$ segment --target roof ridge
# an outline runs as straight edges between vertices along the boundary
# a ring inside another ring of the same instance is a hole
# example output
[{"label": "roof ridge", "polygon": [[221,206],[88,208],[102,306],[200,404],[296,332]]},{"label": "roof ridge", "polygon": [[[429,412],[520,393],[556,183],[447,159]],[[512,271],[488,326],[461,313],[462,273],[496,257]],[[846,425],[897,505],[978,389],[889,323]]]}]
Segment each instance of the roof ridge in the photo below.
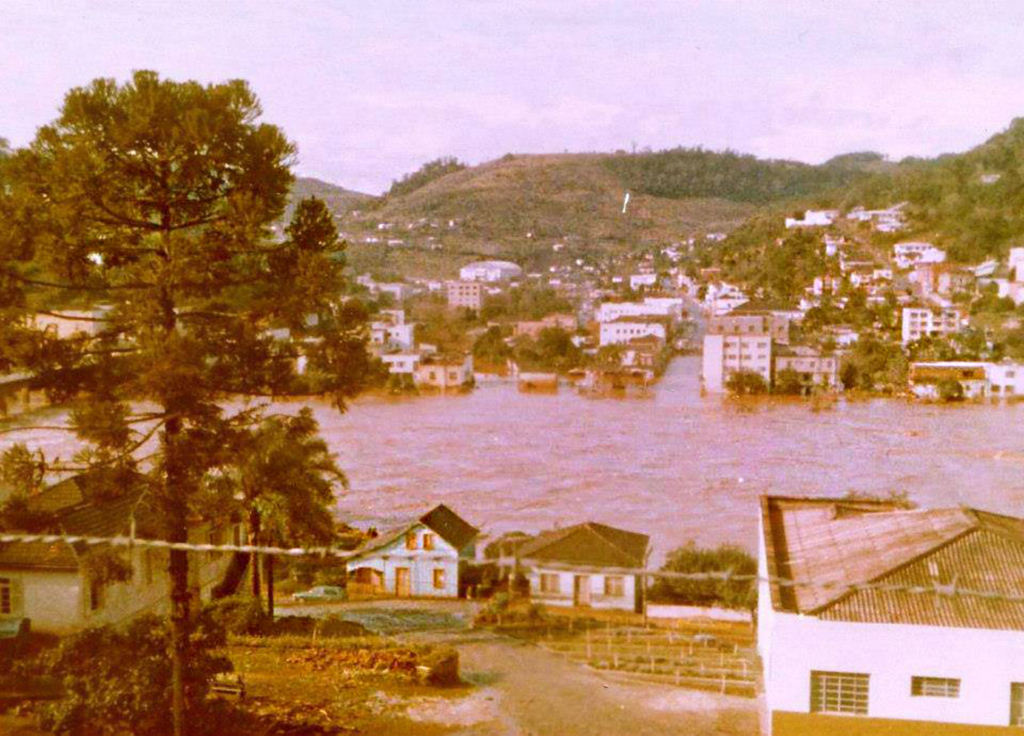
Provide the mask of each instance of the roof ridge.
[{"label": "roof ridge", "polygon": [[[626,558],[632,558],[632,555],[621,548],[618,544],[611,540],[596,527],[612,528],[605,525],[595,522],[590,521],[585,524],[603,541]],[[625,533],[634,534],[634,532],[630,532],[627,530],[617,530]],[[638,534],[638,536],[646,536],[642,535]]]}]

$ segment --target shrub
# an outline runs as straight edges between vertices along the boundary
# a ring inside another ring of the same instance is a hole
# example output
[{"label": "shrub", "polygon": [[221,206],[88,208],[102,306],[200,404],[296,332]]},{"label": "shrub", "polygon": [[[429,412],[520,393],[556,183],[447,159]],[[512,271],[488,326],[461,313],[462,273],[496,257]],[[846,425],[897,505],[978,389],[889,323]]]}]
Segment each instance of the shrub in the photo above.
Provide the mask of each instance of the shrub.
[{"label": "shrub", "polygon": [[[696,605],[719,605],[730,608],[752,608],[755,601],[755,586],[752,580],[695,580],[660,578],[651,588],[649,594],[651,598]],[[706,573],[731,571],[734,575],[743,576],[756,575],[757,565],[753,557],[742,548],[732,545],[722,545],[714,549],[700,549],[692,541],[670,553],[661,570],[682,573]]]},{"label": "shrub", "polygon": [[[54,733],[78,736],[165,733],[171,718],[171,663],[168,655],[170,628],[167,620],[154,616],[145,616],[134,620],[123,629],[107,626],[88,629],[65,639],[53,650],[43,655],[42,670],[63,682],[64,698],[46,706],[41,714],[43,726]],[[213,675],[232,669],[227,658],[214,655],[211,651],[226,644],[224,631],[209,615],[199,615],[194,623],[187,658],[189,665],[184,671],[186,702],[190,723],[209,726],[223,719],[212,717],[211,704],[205,700]]]},{"label": "shrub", "polygon": [[733,373],[729,376],[726,382],[726,387],[729,392],[736,395],[758,395],[766,393],[769,388],[761,375],[753,371],[745,370],[741,370]]},{"label": "shrub", "polygon": [[270,633],[274,621],[264,609],[261,600],[255,598],[238,596],[226,598],[215,602],[206,607],[205,612],[217,625],[223,628],[226,633],[234,635],[264,635]]}]

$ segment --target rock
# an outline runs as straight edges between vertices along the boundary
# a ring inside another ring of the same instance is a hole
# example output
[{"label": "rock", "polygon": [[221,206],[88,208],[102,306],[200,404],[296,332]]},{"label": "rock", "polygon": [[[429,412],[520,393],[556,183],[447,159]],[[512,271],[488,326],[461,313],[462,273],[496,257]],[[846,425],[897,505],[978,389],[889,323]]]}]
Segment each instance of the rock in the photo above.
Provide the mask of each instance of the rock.
[{"label": "rock", "polygon": [[418,675],[423,683],[434,686],[443,687],[456,686],[462,684],[459,674],[459,653],[453,649],[441,649],[433,652],[423,658],[421,663],[417,668]]}]

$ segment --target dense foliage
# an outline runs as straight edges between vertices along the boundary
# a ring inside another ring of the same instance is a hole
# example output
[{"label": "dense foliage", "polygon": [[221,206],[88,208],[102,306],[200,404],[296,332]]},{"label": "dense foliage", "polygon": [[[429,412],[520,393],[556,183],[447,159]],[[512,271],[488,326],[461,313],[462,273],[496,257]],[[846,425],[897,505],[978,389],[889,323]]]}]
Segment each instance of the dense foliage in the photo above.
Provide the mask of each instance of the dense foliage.
[{"label": "dense foliage", "polygon": [[658,197],[677,198],[712,197],[735,201],[763,204],[789,199],[816,195],[851,183],[866,176],[865,167],[882,164],[882,155],[872,153],[850,154],[817,166],[790,161],[764,160],[730,151],[712,152],[701,148],[679,148],[657,152],[615,156],[607,159],[605,164],[633,191]]},{"label": "dense foliage", "polygon": [[661,578],[650,589],[650,598],[657,600],[666,600],[695,605],[717,605],[731,608],[750,609],[756,604],[756,587],[752,578],[757,572],[757,561],[742,548],[732,545],[722,545],[713,549],[698,548],[691,540],[685,545],[670,552],[662,569],[669,572],[684,573],[728,573],[738,576],[747,576],[745,580],[712,579],[696,580]]},{"label": "dense foliage", "polygon": [[387,193],[386,197],[395,197],[409,194],[446,175],[465,169],[465,165],[453,157],[442,157],[423,164],[417,171],[405,175],[400,179],[393,182]]}]

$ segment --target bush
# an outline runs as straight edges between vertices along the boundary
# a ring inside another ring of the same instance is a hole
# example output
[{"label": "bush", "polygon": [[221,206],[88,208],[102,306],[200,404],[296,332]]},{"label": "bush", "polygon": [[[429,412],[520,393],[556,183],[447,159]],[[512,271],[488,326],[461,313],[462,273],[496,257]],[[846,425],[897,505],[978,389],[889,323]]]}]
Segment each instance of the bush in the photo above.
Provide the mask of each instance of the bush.
[{"label": "bush", "polygon": [[754,371],[744,370],[733,372],[726,381],[726,387],[729,392],[736,395],[756,395],[765,394],[769,388],[762,376]]},{"label": "bush", "polygon": [[[167,620],[154,616],[145,616],[134,620],[124,630],[108,626],[88,629],[65,639],[52,651],[46,654],[42,666],[46,674],[63,682],[64,698],[46,706],[41,714],[43,727],[55,733],[71,736],[105,736],[109,735],[165,733],[171,720],[171,663],[168,655],[170,628]],[[211,709],[217,707],[206,701],[210,681],[219,672],[231,671],[231,664],[225,657],[213,655],[211,651],[226,644],[225,632],[210,616],[202,615],[194,621],[185,673],[186,706],[190,723],[206,728],[205,733],[224,719],[213,717]]]},{"label": "bush", "polygon": [[938,395],[941,400],[947,402],[954,402],[963,401],[965,397],[963,385],[954,379],[943,379],[937,386]]},{"label": "bush", "polygon": [[[648,594],[651,598],[701,606],[718,605],[730,608],[748,609],[753,607],[756,599],[754,580],[693,580],[661,578],[652,586]],[[714,549],[700,549],[691,541],[669,554],[661,570],[682,573],[705,573],[730,571],[737,576],[754,576],[757,571],[757,564],[753,557],[742,548],[732,545],[722,545]]]},{"label": "bush", "polygon": [[804,391],[804,386],[799,374],[795,370],[787,368],[779,372],[776,377],[776,381],[774,389],[774,393],[784,395],[802,395]]}]

